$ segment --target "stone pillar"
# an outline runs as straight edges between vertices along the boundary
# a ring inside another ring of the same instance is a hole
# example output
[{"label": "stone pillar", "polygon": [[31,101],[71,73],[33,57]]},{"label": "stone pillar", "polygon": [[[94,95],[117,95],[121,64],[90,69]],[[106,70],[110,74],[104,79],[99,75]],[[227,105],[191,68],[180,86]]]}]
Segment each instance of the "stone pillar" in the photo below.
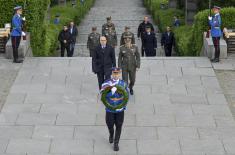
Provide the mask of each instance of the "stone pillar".
[{"label": "stone pillar", "polygon": [[[18,49],[18,55],[20,59],[24,59],[27,56],[33,56],[32,51],[30,45],[30,35],[29,33],[25,33],[27,34],[26,36],[26,40],[23,40],[23,36],[22,38]],[[13,50],[11,40],[11,38],[10,38],[7,43],[6,46],[6,50],[5,57],[8,59],[13,59]]]},{"label": "stone pillar", "polygon": [[190,25],[191,24],[193,23],[194,17],[196,15],[197,11],[197,4],[198,0],[185,0],[185,12],[186,10],[185,15],[186,19],[185,17],[185,22]]}]

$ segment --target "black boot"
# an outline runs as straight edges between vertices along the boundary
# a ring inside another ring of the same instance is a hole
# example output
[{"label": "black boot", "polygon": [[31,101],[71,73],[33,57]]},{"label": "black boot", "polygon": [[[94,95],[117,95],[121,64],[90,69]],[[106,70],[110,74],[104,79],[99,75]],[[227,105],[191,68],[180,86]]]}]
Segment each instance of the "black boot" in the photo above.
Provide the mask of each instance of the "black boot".
[{"label": "black boot", "polygon": [[134,93],[133,89],[131,87],[130,92],[130,94],[133,95]]},{"label": "black boot", "polygon": [[114,149],[113,147],[114,151],[119,151],[119,147],[117,142],[114,143]]},{"label": "black boot", "polygon": [[23,61],[24,60],[15,59],[14,58],[13,63],[22,63]]},{"label": "black boot", "polygon": [[109,138],[109,143],[113,143],[113,135],[110,135]]}]

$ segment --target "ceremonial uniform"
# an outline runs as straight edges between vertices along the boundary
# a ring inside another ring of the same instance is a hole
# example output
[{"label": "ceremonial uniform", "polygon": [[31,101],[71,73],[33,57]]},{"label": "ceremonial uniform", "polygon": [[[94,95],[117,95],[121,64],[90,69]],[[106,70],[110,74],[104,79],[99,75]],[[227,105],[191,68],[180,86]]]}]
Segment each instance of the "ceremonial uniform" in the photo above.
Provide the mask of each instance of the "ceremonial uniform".
[{"label": "ceremonial uniform", "polygon": [[[23,60],[18,60],[18,49],[21,41],[22,31],[23,24],[23,20],[21,16],[21,15],[16,13],[13,17],[12,20],[12,28],[11,37],[13,52],[13,58],[14,58],[13,62],[17,63],[21,63],[22,61]],[[21,6],[18,6],[13,9],[16,11],[20,9],[22,9],[22,7]]]},{"label": "ceremonial uniform", "polygon": [[114,49],[116,45],[117,47],[117,35],[115,30],[110,30],[106,32],[104,36],[105,36],[107,40],[107,44],[113,47]]},{"label": "ceremonial uniform", "polygon": [[[126,106],[124,106],[119,109],[113,110],[112,110],[106,107],[106,114],[105,118],[107,127],[108,127],[109,133],[109,142],[112,143],[113,143],[113,136],[114,138],[114,150],[116,151],[120,150],[119,149],[118,145],[122,129],[122,125],[124,121],[124,111],[126,108]],[[101,95],[107,87],[113,87],[111,91],[107,94],[106,98],[109,104],[113,106],[115,106],[120,105],[123,101],[123,95],[116,91],[117,89],[115,86],[123,87],[127,93],[129,92],[127,86],[127,84],[122,80],[113,78],[106,81],[102,84]],[[115,133],[115,138],[114,135],[114,124],[116,128]],[[116,67],[115,69],[117,69]]]},{"label": "ceremonial uniform", "polygon": [[[209,16],[209,23],[211,27],[211,34],[215,50],[215,56],[213,60],[215,62],[219,62],[220,52],[220,38],[222,34],[221,28],[222,20],[221,22],[221,17],[219,13],[220,12],[216,13],[214,16],[213,15],[211,19]],[[214,9],[219,9],[220,11],[220,7],[214,6]]]},{"label": "ceremonial uniform", "polygon": [[109,21],[111,21],[111,17],[108,17],[106,18],[107,20],[107,23],[103,24],[102,27],[102,36],[105,36],[109,30],[109,27],[111,27],[112,31],[115,31],[115,26],[112,22],[108,22]]},{"label": "ceremonial uniform", "polygon": [[89,34],[87,42],[87,48],[88,48],[90,52],[90,56],[91,58],[93,54],[95,49],[99,44],[100,36],[100,34],[96,32],[93,32]]},{"label": "ceremonial uniform", "polygon": [[140,68],[140,55],[138,51],[138,47],[135,45],[131,45],[131,47],[130,48],[125,45],[124,45],[120,47],[120,50],[118,60],[118,66],[122,68],[122,77],[125,82],[128,83],[128,75],[130,79],[129,87],[130,89],[130,93],[133,94],[133,87],[135,83],[136,75],[136,68]]}]

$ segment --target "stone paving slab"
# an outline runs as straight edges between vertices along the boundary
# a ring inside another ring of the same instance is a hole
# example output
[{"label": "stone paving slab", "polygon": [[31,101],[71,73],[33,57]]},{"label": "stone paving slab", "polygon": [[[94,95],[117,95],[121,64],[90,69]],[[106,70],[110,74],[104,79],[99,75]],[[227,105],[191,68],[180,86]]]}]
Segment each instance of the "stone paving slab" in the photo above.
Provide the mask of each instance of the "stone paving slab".
[{"label": "stone paving slab", "polygon": [[[91,62],[90,58],[27,58],[21,68],[0,115],[0,154],[13,154],[17,155],[22,154],[62,155],[97,154],[125,154],[142,155],[140,154],[165,155],[234,155],[235,133],[235,123],[228,105],[212,67],[207,59],[203,58],[171,58],[158,57],[154,58],[142,58],[142,68],[137,74],[136,86],[134,87],[135,95],[130,97],[130,101],[127,107],[120,144],[120,152],[117,153],[113,152],[112,147],[108,142],[108,133],[104,118],[105,114],[104,107],[99,100],[97,80],[95,75],[91,72],[90,64]],[[174,71],[179,74],[174,75],[169,72]],[[192,70],[186,69],[188,64]],[[145,82],[144,76],[148,77]],[[45,70],[41,68],[48,66]],[[24,84],[20,83],[21,79]],[[45,73],[46,77],[42,77]]]}]

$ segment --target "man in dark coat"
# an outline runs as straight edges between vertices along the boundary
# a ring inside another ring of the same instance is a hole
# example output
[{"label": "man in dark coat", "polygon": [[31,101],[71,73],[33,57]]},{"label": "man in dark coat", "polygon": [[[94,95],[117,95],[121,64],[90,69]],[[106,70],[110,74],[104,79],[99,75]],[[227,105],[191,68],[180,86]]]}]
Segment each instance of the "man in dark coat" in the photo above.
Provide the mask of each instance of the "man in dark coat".
[{"label": "man in dark coat", "polygon": [[157,40],[155,36],[155,33],[153,32],[151,32],[151,27],[146,27],[146,31],[143,35],[143,47],[146,57],[156,56]]},{"label": "man in dark coat", "polygon": [[64,25],[63,30],[59,33],[58,40],[60,41],[61,45],[61,57],[64,57],[65,48],[67,52],[67,56],[69,57],[73,57],[72,56],[70,49],[70,45],[72,41],[72,37],[71,33],[68,31],[68,29],[67,25]]},{"label": "man in dark coat", "polygon": [[97,46],[94,52],[92,59],[92,64],[93,69],[92,69],[95,74],[97,74],[99,86],[99,89],[101,89],[101,87],[104,81],[109,79],[111,78],[112,68],[112,67],[116,67],[116,64],[115,51],[113,47],[107,44],[107,40],[106,37],[102,36],[101,38],[100,36],[100,45]]},{"label": "man in dark coat", "polygon": [[167,30],[167,31],[162,34],[161,42],[161,46],[164,46],[165,54],[166,57],[171,56],[172,52],[172,46],[176,45],[175,44],[175,40],[174,35],[173,31],[172,33],[170,28],[168,25]]},{"label": "man in dark coat", "polygon": [[70,23],[69,30],[70,34],[71,32],[72,37],[72,41],[70,45],[71,58],[73,56],[75,44],[76,44],[76,38],[78,34],[78,31],[76,26],[75,26],[73,21],[71,21]]},{"label": "man in dark coat", "polygon": [[150,27],[152,32],[154,32],[154,27],[153,26],[149,21],[148,17],[146,16],[145,15],[144,20],[142,23],[141,22],[138,28],[138,30],[137,37],[140,38],[141,38],[142,44],[141,51],[141,55],[144,56],[143,43],[143,34],[145,33],[147,25],[149,27]]}]

